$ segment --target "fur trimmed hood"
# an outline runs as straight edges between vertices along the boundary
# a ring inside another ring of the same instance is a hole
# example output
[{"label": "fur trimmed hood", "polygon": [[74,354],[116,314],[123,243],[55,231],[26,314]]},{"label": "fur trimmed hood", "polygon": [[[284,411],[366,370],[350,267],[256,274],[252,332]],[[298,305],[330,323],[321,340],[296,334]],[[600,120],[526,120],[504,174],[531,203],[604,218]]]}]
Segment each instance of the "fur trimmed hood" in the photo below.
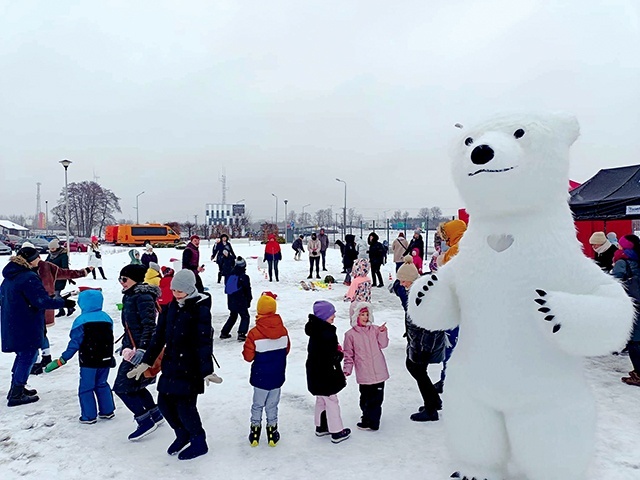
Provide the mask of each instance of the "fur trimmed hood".
[{"label": "fur trimmed hood", "polygon": [[357,320],[361,310],[366,308],[369,313],[369,325],[374,325],[375,321],[372,309],[372,304],[368,302],[356,302],[350,310],[353,312],[350,319],[350,324],[353,328],[358,326]]}]

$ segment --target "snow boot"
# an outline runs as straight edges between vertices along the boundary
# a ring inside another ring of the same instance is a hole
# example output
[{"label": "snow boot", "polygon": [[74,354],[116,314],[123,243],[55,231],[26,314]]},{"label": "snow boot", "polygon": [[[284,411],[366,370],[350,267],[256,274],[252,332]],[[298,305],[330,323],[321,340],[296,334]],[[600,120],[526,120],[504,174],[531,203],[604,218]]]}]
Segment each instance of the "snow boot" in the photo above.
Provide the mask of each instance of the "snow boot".
[{"label": "snow boot", "polygon": [[135,419],[138,424],[137,429],[127,437],[131,441],[137,441],[143,438],[151,433],[157,429],[156,423],[152,420],[150,412],[148,412],[136,418]]},{"label": "snow boot", "polygon": [[198,457],[207,453],[208,451],[208,447],[206,441],[206,437],[204,433],[191,439],[189,447],[180,452],[178,456],[179,460],[189,460]]},{"label": "snow boot", "polygon": [[280,438],[280,434],[279,434],[277,425],[275,425],[271,426],[267,425],[267,431],[268,445],[271,447],[275,447],[278,442]]},{"label": "snow boot", "polygon": [[411,415],[410,418],[413,421],[420,422],[435,421],[439,421],[439,416],[437,411],[430,411],[425,409]]},{"label": "snow boot", "polygon": [[312,279],[313,278],[312,274],[308,274],[310,275],[306,278],[308,279]]},{"label": "snow boot", "polygon": [[329,430],[328,432],[328,427],[326,415],[326,411],[322,411],[320,421],[320,426],[316,426],[315,433],[316,436],[320,437],[325,436],[330,434]]},{"label": "snow boot", "polygon": [[224,332],[220,334],[219,338],[222,339],[227,339],[231,338],[231,335],[227,333],[224,333]]},{"label": "snow boot", "polygon": [[341,432],[331,433],[331,442],[336,444],[346,440],[350,437],[351,430],[348,428],[344,428]]},{"label": "snow boot", "polygon": [[249,440],[252,447],[255,447],[259,445],[259,440],[261,433],[261,425],[256,425],[252,424],[250,428]]},{"label": "snow boot", "polygon": [[190,437],[188,433],[185,429],[179,429],[175,431],[176,435],[176,438],[172,444],[168,447],[167,452],[170,455],[176,455],[190,443]]},{"label": "snow boot", "polygon": [[60,309],[56,315],[55,316],[56,318],[65,316],[66,314],[66,313],[64,309]]},{"label": "snow boot", "polygon": [[367,431],[378,431],[379,427],[374,426],[367,422],[363,420],[362,421],[357,423],[356,427],[360,430]]},{"label": "snow boot", "polygon": [[164,417],[163,416],[158,407],[153,408],[149,411],[151,419],[152,419],[154,423],[158,426],[162,425],[165,421]]},{"label": "snow boot", "polygon": [[79,417],[79,421],[81,424],[92,425],[97,423],[97,419],[96,418],[92,419],[86,419],[83,417]]},{"label": "snow boot", "polygon": [[25,387],[24,386],[23,389],[24,394],[28,396],[33,396],[37,395],[37,390],[33,389],[29,389]]},{"label": "snow boot", "polygon": [[25,394],[24,390],[24,386],[20,386],[12,385],[10,392],[9,391],[7,406],[10,407],[18,406],[36,402],[40,399],[37,395],[30,396]]},{"label": "snow boot", "polygon": [[108,414],[98,414],[98,418],[102,419],[103,420],[109,420],[114,418],[115,416],[115,412],[112,412]]},{"label": "snow boot", "polygon": [[65,315],[70,316],[75,312],[75,307],[72,307],[67,309],[67,314]]},{"label": "snow boot", "polygon": [[438,394],[442,394],[443,392],[444,384],[444,380],[440,380],[434,384],[434,386]]},{"label": "snow boot", "polygon": [[244,342],[246,339],[246,334],[244,333],[239,333],[237,339],[239,340],[237,341]]}]

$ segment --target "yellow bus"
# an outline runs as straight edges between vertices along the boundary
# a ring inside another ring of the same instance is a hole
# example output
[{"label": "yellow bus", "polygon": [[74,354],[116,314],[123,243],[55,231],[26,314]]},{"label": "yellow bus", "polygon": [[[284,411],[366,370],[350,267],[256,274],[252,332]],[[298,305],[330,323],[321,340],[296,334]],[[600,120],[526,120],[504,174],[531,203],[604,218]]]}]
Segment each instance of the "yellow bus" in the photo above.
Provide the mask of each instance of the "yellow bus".
[{"label": "yellow bus", "polygon": [[116,245],[144,245],[158,243],[178,243],[181,237],[177,234],[168,226],[160,224],[145,224],[141,225],[133,224],[121,224],[117,226],[117,238],[115,242]]}]

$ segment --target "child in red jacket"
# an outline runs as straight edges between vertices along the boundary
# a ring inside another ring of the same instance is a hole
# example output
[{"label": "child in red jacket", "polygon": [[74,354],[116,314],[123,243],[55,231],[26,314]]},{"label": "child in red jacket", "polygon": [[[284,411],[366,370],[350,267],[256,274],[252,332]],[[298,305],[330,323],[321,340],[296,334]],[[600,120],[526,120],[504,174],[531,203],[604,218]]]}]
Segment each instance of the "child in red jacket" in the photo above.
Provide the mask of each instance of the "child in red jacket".
[{"label": "child in red jacket", "polygon": [[278,406],[280,398],[281,388],[285,380],[286,358],[290,349],[290,341],[287,330],[284,326],[281,317],[277,313],[276,295],[271,292],[263,292],[257,303],[257,310],[256,325],[248,332],[243,349],[243,357],[248,362],[252,362],[251,369],[250,383],[254,388],[253,402],[251,410],[251,423],[249,439],[252,447],[258,446],[261,429],[263,409],[266,413],[267,423],[267,437],[269,446],[275,446],[279,440],[280,436],[278,429]]}]

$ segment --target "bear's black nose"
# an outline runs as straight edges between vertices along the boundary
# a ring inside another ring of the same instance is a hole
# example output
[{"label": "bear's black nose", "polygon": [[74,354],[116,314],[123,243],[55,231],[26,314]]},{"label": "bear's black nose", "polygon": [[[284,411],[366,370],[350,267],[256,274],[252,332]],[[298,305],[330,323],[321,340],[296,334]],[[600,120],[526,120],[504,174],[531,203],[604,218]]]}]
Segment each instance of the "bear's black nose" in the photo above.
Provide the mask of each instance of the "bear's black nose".
[{"label": "bear's black nose", "polygon": [[492,160],[494,156],[494,152],[492,148],[488,145],[479,145],[473,149],[471,156],[471,160],[474,164],[481,165],[485,164]]}]

